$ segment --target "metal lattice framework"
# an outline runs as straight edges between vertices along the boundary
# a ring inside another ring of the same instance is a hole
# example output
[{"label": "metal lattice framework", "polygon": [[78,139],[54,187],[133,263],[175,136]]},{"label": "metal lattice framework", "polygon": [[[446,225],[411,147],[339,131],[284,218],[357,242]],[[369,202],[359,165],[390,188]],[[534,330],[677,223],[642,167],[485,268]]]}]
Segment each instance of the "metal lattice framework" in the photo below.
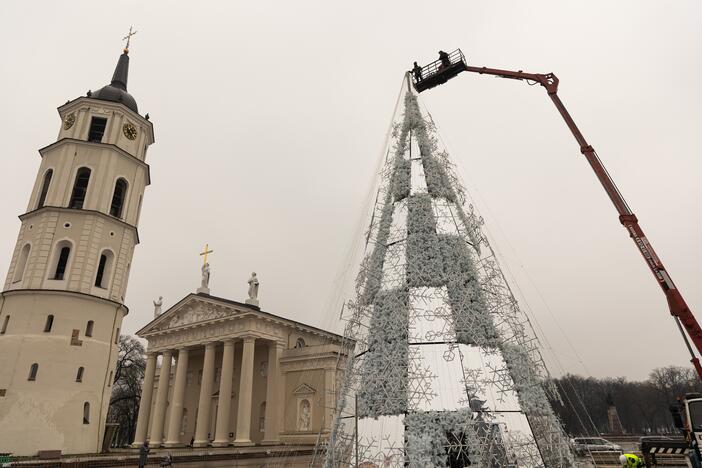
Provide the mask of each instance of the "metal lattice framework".
[{"label": "metal lattice framework", "polygon": [[430,466],[541,467],[568,467],[574,465],[566,436],[548,401],[548,392],[557,397],[557,391],[546,384],[548,375],[535,334],[525,314],[521,311],[482,229],[483,221],[469,204],[466,209],[465,193],[446,151],[440,148],[433,119],[421,112],[414,92],[410,88],[396,114],[391,141],[380,175],[381,181],[366,238],[366,252],[357,278],[355,299],[346,303],[347,321],[344,335],[349,359],[345,360],[336,416],[326,451],[326,467],[425,467]]}]

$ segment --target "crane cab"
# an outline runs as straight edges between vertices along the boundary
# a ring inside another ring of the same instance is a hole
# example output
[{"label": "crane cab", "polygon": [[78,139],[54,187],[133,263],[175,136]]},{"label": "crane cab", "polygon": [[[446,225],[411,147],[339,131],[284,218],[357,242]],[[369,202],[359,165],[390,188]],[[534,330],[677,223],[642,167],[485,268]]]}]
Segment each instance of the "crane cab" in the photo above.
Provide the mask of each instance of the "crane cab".
[{"label": "crane cab", "polygon": [[416,91],[420,93],[425,90],[430,89],[446,82],[457,75],[461,72],[466,70],[467,65],[464,55],[459,48],[450,53],[440,52],[440,58],[422,67],[416,66],[410,71],[413,85]]}]

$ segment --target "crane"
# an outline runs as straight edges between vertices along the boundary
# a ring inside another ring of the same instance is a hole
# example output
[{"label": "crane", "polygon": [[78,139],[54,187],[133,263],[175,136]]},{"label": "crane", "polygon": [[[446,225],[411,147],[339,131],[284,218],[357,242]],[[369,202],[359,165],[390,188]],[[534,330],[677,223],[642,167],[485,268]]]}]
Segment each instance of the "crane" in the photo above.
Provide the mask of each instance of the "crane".
[{"label": "crane", "polygon": [[418,66],[415,61],[414,67],[410,72],[415,89],[419,93],[445,83],[464,71],[539,84],[544,88],[579,145],[580,151],[585,157],[618,213],[620,222],[626,229],[666,297],[670,312],[680,332],[691,357],[691,361],[702,381],[702,366],[690,343],[690,339],[698,353],[702,355],[702,329],[647,238],[639,224],[638,219],[629,206],[607,171],[594,148],[588,143],[564,105],[557,93],[559,82],[558,78],[552,73],[543,74],[470,66],[459,48],[450,53],[439,51],[439,59],[423,67]]}]

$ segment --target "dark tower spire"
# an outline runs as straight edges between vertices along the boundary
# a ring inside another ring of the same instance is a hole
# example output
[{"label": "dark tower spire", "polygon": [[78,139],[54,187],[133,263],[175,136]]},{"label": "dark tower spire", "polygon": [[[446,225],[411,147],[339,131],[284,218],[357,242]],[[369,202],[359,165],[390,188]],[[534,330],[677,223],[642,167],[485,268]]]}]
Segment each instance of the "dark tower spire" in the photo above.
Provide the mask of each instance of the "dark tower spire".
[{"label": "dark tower spire", "polygon": [[138,107],[134,98],[127,92],[127,88],[129,65],[129,58],[128,54],[129,50],[125,48],[122,55],[119,58],[112,77],[111,83],[92,93],[89,97],[100,100],[118,102],[123,104],[133,111],[138,113]]},{"label": "dark tower spire", "polygon": [[111,85],[120,89],[127,91],[128,74],[129,66],[129,58],[127,48],[125,51],[119,58],[112,78]]}]

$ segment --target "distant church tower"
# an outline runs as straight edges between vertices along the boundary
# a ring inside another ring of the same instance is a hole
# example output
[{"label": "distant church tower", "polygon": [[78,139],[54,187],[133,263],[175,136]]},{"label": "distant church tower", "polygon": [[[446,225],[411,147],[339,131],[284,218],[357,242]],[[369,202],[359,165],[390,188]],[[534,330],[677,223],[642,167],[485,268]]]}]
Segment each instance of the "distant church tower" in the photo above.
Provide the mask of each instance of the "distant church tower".
[{"label": "distant church tower", "polygon": [[127,48],[119,59],[110,84],[58,107],[61,123],[57,141],[39,150],[41,162],[26,212],[20,215],[21,226],[0,301],[0,452],[11,452],[15,455],[34,455],[40,450],[60,450],[65,454],[99,452],[102,444],[117,355],[121,323],[128,311],[124,301],[134,248],[139,241],[137,229],[144,190],[149,183],[149,166],[145,163],[146,150],[154,141],[152,123],[138,113],[136,101],[127,91],[129,59]]}]

